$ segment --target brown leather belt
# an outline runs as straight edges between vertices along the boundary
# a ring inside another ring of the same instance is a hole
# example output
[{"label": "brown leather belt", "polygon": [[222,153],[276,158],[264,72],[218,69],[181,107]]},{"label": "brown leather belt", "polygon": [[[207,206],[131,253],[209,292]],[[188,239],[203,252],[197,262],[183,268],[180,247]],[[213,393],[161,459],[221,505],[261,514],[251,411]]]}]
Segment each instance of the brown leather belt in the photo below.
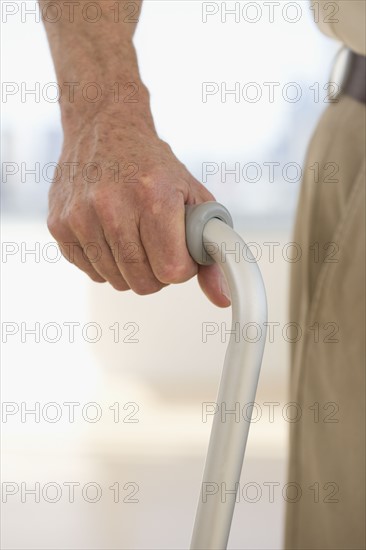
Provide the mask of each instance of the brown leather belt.
[{"label": "brown leather belt", "polygon": [[342,86],[342,92],[347,95],[360,102],[366,103],[366,57],[352,52],[350,54],[349,64],[347,70],[347,75]]}]

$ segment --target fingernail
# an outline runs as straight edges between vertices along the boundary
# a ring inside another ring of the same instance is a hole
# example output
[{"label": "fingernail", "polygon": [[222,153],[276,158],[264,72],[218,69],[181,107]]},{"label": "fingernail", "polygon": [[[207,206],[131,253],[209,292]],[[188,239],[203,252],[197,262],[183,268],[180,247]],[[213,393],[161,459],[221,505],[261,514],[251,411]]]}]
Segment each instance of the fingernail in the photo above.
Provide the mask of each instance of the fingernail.
[{"label": "fingernail", "polygon": [[231,299],[229,287],[225,278],[226,277],[221,276],[220,279],[220,287],[221,293],[231,304]]}]

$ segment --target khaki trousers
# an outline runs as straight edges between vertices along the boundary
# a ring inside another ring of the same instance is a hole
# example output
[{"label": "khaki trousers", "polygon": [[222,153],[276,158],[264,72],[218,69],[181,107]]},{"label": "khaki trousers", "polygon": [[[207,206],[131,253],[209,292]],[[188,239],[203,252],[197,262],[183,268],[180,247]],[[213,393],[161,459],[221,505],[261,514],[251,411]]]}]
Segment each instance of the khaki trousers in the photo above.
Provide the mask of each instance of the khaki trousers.
[{"label": "khaki trousers", "polygon": [[291,398],[301,411],[301,420],[291,423],[290,436],[289,488],[287,502],[286,548],[306,550],[315,549],[365,549],[365,149],[365,105],[343,95],[326,110],[316,130],[309,148],[305,175],[300,194],[294,241],[300,244],[303,258],[293,266],[291,284],[291,320],[299,323],[303,330],[302,338],[291,347]]}]

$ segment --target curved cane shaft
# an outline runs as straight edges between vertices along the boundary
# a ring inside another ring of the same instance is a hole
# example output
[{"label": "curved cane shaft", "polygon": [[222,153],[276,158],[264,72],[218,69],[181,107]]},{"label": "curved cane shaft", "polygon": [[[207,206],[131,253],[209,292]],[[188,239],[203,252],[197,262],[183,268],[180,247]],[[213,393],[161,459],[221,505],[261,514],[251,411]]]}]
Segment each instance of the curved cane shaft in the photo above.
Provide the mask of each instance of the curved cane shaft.
[{"label": "curved cane shaft", "polygon": [[[250,424],[250,420],[260,371],[266,336],[267,307],[265,289],[260,271],[250,250],[238,234],[226,223],[215,216],[204,224],[201,237],[205,250],[213,260],[219,264],[227,280],[231,294],[232,304],[232,330],[227,350],[217,400],[218,412],[214,417],[191,544],[191,550],[226,550],[231,525]],[[236,411],[242,411],[244,406],[247,413],[245,417],[240,416],[239,423]],[[243,328],[251,334],[250,338],[243,338]],[[210,208],[210,203],[196,207]]]}]

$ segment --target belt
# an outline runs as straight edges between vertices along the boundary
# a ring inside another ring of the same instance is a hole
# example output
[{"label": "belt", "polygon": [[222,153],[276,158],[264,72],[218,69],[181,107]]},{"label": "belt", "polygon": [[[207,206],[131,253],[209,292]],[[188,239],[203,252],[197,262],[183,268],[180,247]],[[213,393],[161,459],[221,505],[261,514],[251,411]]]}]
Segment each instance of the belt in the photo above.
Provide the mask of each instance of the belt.
[{"label": "belt", "polygon": [[350,51],[350,54],[345,79],[342,85],[342,92],[356,100],[365,104],[366,102],[366,57]]}]

